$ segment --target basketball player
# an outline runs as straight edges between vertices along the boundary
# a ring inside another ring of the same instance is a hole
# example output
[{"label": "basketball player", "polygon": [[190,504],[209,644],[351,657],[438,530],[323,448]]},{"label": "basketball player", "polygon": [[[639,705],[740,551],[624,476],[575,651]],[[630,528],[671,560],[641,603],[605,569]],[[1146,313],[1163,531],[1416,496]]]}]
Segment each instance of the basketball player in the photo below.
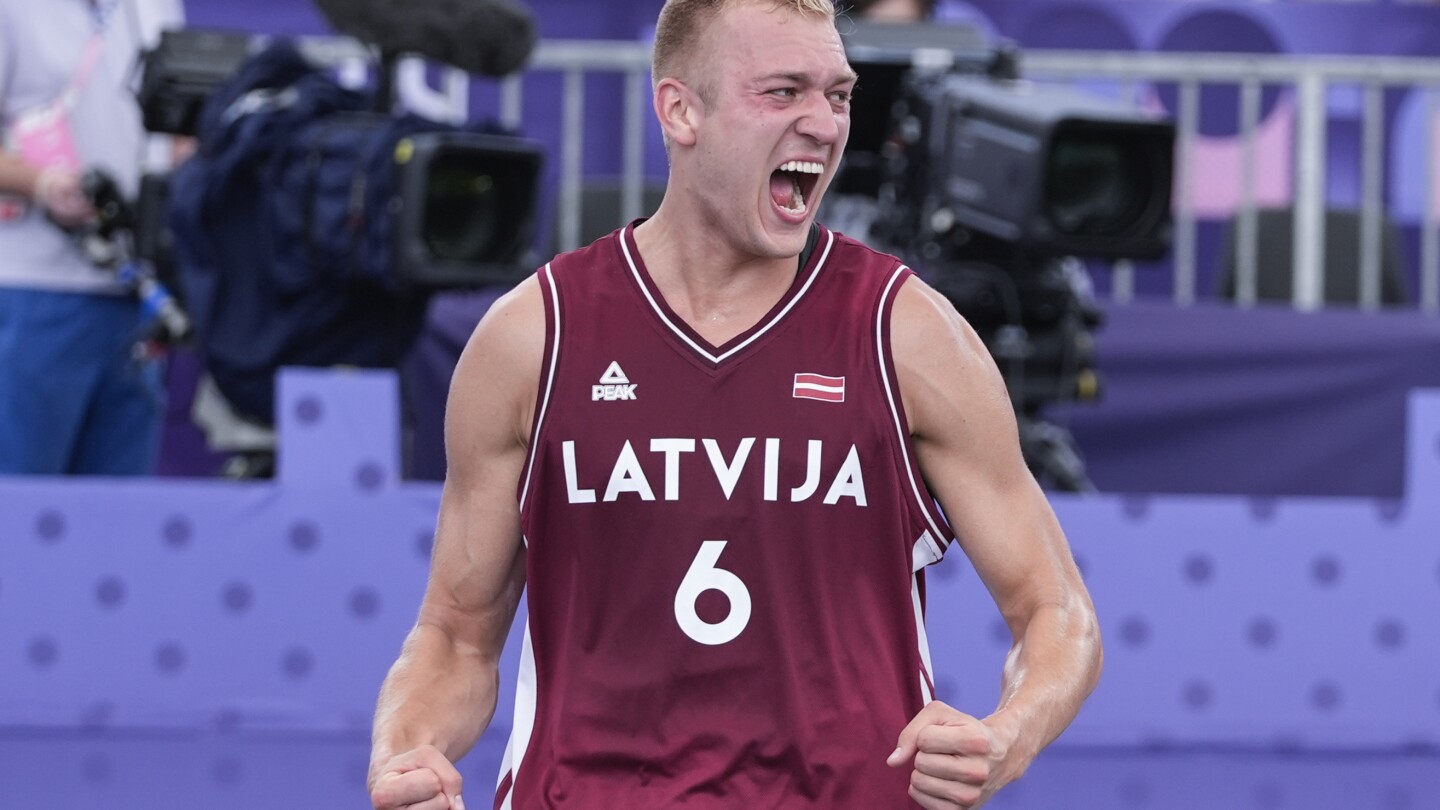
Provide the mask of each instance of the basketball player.
[{"label": "basketball player", "polygon": [[[376,809],[441,810],[464,807],[456,761],[493,719],[501,650],[524,588],[529,606],[511,740],[490,808],[974,808],[1016,777],[1069,723],[1097,680],[1101,655],[1093,609],[1056,519],[1022,460],[1009,399],[983,345],[949,305],[894,259],[814,224],[813,212],[832,177],[849,133],[848,104],[855,79],[836,31],[830,0],[668,0],[656,28],[654,104],[672,160],[668,191],[655,216],[554,260],[491,308],[459,360],[447,413],[448,459],[431,576],[419,618],[378,700],[369,785]],[[956,545],[973,562],[1014,634],[999,708],[979,719],[934,700],[923,610],[923,570]]]}]

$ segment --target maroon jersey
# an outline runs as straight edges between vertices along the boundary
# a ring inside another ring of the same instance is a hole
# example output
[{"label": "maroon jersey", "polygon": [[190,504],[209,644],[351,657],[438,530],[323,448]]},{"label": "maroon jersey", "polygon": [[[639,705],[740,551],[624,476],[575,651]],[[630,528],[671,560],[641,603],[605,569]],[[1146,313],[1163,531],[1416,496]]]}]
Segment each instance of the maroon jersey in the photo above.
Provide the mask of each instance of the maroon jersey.
[{"label": "maroon jersey", "polygon": [[931,697],[921,568],[940,559],[951,536],[915,464],[889,349],[889,312],[909,271],[896,260],[823,228],[788,293],[752,328],[721,346],[711,345],[677,317],[661,297],[636,249],[631,226],[557,259],[538,273],[547,313],[547,344],[529,460],[520,484],[529,609],[513,729],[495,802],[503,808],[908,808],[908,769],[885,766],[900,731]]}]

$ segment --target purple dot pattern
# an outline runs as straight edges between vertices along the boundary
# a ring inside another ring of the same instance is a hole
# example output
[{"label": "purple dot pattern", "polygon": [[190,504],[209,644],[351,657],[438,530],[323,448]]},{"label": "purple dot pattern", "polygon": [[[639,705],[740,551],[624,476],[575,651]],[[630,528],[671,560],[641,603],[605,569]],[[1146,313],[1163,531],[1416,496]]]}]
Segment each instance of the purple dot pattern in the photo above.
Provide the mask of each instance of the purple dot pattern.
[{"label": "purple dot pattern", "polygon": [[1312,703],[1317,709],[1327,712],[1336,710],[1340,705],[1342,700],[1341,691],[1337,685],[1329,681],[1323,681],[1318,683],[1312,688],[1310,698]]},{"label": "purple dot pattern", "polygon": [[1403,501],[1396,499],[1383,499],[1377,502],[1376,509],[1377,513],[1381,522],[1387,524],[1393,524],[1398,522],[1404,517],[1405,511],[1405,505]]},{"label": "purple dot pattern", "polygon": [[87,707],[81,715],[80,723],[83,728],[94,730],[100,730],[109,726],[112,722],[115,710],[114,704],[107,702],[100,702]]},{"label": "purple dot pattern", "polygon": [[320,400],[313,396],[307,396],[300,399],[295,406],[295,415],[300,424],[309,426],[318,424],[323,418],[323,406]]},{"label": "purple dot pattern", "polygon": [[222,596],[222,601],[227,612],[238,615],[248,612],[254,600],[253,589],[245,582],[233,582],[224,589]]},{"label": "purple dot pattern", "polygon": [[47,544],[53,544],[62,540],[66,530],[66,521],[64,515],[54,510],[47,510],[39,514],[35,522],[35,535],[43,542]]},{"label": "purple dot pattern", "polygon": [[1121,500],[1122,512],[1125,518],[1133,522],[1143,521],[1150,512],[1150,498],[1140,495],[1127,495]]},{"label": "purple dot pattern", "polygon": [[1271,522],[1276,516],[1278,511],[1278,504],[1275,498],[1267,497],[1250,498],[1249,509],[1256,522],[1261,523]]},{"label": "purple dot pattern", "polygon": [[372,588],[361,588],[354,591],[351,595],[349,605],[350,613],[357,619],[364,620],[372,618],[378,613],[380,604],[379,596]]},{"label": "purple dot pattern", "polygon": [[1213,691],[1210,685],[1203,681],[1193,681],[1185,685],[1182,699],[1186,706],[1192,710],[1198,711],[1206,709],[1211,705],[1213,698]]},{"label": "purple dot pattern", "polygon": [[44,669],[54,666],[59,656],[59,648],[54,639],[47,637],[39,637],[32,640],[28,647],[27,657],[32,666],[38,669]]},{"label": "purple dot pattern", "polygon": [[1251,621],[1247,629],[1247,636],[1250,646],[1257,649],[1269,649],[1275,645],[1278,633],[1275,623],[1271,619],[1264,617],[1257,617]]},{"label": "purple dot pattern", "polygon": [[1143,647],[1150,638],[1150,627],[1143,617],[1133,616],[1125,619],[1121,626],[1120,636],[1125,645],[1134,648]]},{"label": "purple dot pattern", "polygon": [[96,601],[102,608],[113,609],[120,607],[125,600],[126,592],[124,581],[116,576],[106,576],[96,585],[95,594]]},{"label": "purple dot pattern", "polygon": [[368,461],[357,468],[355,476],[357,485],[362,491],[372,492],[380,488],[384,482],[385,476],[382,466]]},{"label": "purple dot pattern", "polygon": [[1185,577],[1191,583],[1198,586],[1208,584],[1214,574],[1214,565],[1210,558],[1205,555],[1197,554],[1190,557],[1185,564]]},{"label": "purple dot pattern", "polygon": [[193,530],[191,522],[185,517],[177,516],[168,519],[162,528],[162,535],[165,545],[175,549],[180,549],[188,546],[192,540]]},{"label": "purple dot pattern", "polygon": [[156,669],[162,673],[169,674],[179,673],[184,667],[186,662],[185,649],[177,643],[167,642],[157,648],[154,655]]},{"label": "purple dot pattern", "polygon": [[215,729],[222,734],[230,734],[239,730],[243,724],[243,717],[241,712],[232,708],[226,708],[218,712],[214,721]]},{"label": "purple dot pattern", "polygon": [[1335,557],[1327,555],[1317,558],[1312,565],[1311,571],[1314,582],[1327,586],[1333,586],[1338,582],[1341,576],[1341,565]]},{"label": "purple dot pattern", "polygon": [[295,551],[303,554],[313,552],[320,542],[319,530],[316,525],[307,521],[301,521],[292,525],[289,534],[289,541],[291,546]]},{"label": "purple dot pattern", "polygon": [[1387,619],[1380,622],[1375,628],[1375,641],[1378,647],[1385,650],[1396,650],[1404,646],[1406,633],[1404,625],[1400,621],[1393,619]]},{"label": "purple dot pattern", "polygon": [[305,678],[309,676],[314,666],[313,656],[307,649],[295,648],[286,652],[282,662],[282,669],[289,678],[297,680]]}]

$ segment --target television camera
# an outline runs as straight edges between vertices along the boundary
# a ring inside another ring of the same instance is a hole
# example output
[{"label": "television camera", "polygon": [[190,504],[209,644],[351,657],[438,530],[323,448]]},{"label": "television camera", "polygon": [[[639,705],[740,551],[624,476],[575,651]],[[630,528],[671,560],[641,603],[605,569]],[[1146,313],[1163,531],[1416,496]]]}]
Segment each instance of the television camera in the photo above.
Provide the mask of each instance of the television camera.
[{"label": "television camera", "polygon": [[1170,247],[1174,126],[1114,102],[1072,90],[1039,85],[1019,77],[1019,54],[1010,46],[992,47],[969,28],[945,26],[855,23],[847,38],[847,55],[859,74],[861,88],[852,111],[852,136],[836,190],[870,200],[869,239],[905,257],[976,328],[1004,375],[1017,418],[1026,461],[1043,485],[1070,491],[1094,489],[1068,430],[1044,418],[1046,405],[1096,399],[1101,391],[1093,334],[1103,321],[1084,259],[1160,259]]},{"label": "television camera", "polygon": [[[536,34],[529,13],[507,0],[426,0],[401,7],[383,0],[316,0],[337,31],[354,36],[292,41],[234,32],[185,29],[164,32],[157,46],[143,55],[138,95],[144,124],[151,132],[197,137],[198,151],[169,176],[148,178],[138,207],[162,209],[164,215],[138,240],[154,248],[148,258],[189,318],[205,372],[203,396],[221,405],[196,414],[214,449],[235,453],[234,477],[265,475],[273,463],[274,373],[282,365],[396,367],[419,333],[429,297],[437,291],[512,285],[531,272],[542,146],[489,122],[448,124],[395,109],[398,60],[414,54],[472,73],[500,77],[520,69],[533,49]],[[373,82],[362,90],[341,84],[334,67],[357,62],[373,67]],[[226,444],[226,435],[246,435],[242,444]]]}]

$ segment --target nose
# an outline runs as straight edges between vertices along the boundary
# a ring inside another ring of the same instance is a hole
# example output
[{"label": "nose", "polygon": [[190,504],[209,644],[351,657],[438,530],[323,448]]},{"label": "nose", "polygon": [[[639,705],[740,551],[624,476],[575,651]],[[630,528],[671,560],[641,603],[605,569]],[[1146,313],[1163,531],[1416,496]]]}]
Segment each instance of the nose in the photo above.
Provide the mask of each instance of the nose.
[{"label": "nose", "polygon": [[808,95],[807,102],[801,111],[801,116],[796,125],[797,132],[810,138],[822,145],[829,145],[837,143],[848,126],[848,111],[839,111],[824,94],[816,93]]}]

